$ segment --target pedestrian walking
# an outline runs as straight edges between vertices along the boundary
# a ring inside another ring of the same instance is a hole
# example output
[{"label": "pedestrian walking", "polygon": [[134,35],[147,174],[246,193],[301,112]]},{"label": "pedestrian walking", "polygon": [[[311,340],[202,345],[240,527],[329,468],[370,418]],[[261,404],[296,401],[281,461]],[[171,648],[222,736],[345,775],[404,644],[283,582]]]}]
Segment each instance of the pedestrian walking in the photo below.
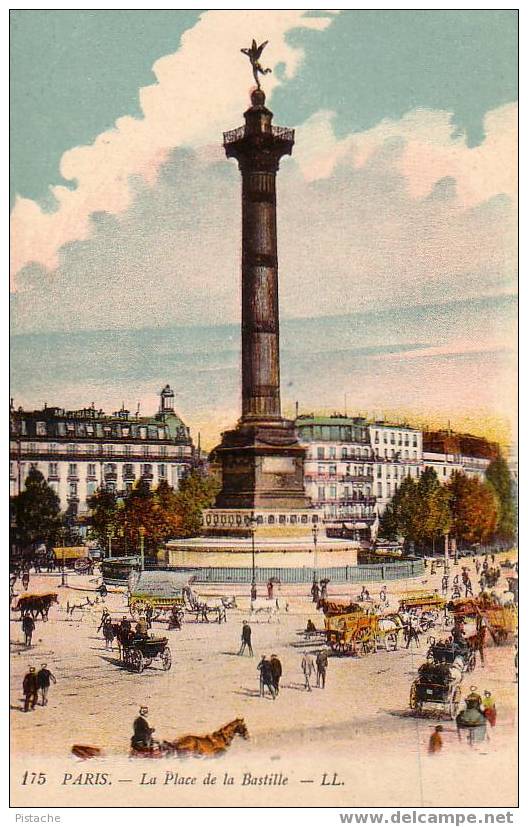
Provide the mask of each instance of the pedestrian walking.
[{"label": "pedestrian walking", "polygon": [[273,687],[277,696],[279,693],[280,685],[280,681],[282,674],[282,665],[279,659],[276,654],[272,654],[270,660]]},{"label": "pedestrian walking", "polygon": [[254,582],[251,586],[250,593],[250,598],[251,602],[255,601],[257,598],[257,588],[255,583]]},{"label": "pedestrian walking", "polygon": [[302,658],[301,664],[301,668],[304,675],[305,681],[305,689],[311,692],[310,677],[315,671],[315,664],[313,658],[310,654],[304,654]]},{"label": "pedestrian walking", "polygon": [[265,688],[268,688],[271,696],[275,701],[276,695],[273,683],[273,678],[271,664],[266,655],[262,655],[259,663],[256,667],[260,674],[259,678],[260,686],[260,696],[264,698],[265,692]]},{"label": "pedestrian walking", "polygon": [[469,576],[465,583],[465,597],[472,596],[473,596],[473,593],[472,584],[470,579]]},{"label": "pedestrian walking", "polygon": [[328,597],[328,580],[325,579],[320,581],[320,596],[322,600],[326,600]]},{"label": "pedestrian walking", "polygon": [[443,596],[447,596],[449,584],[449,579],[448,575],[444,574],[442,577],[441,583],[442,593]]},{"label": "pedestrian walking", "polygon": [[273,598],[274,585],[272,580],[269,580],[267,584],[267,594],[268,600],[274,599]]},{"label": "pedestrian walking", "polygon": [[47,664],[43,663],[37,674],[37,685],[41,692],[41,701],[43,707],[49,702],[47,698],[49,689],[51,683],[56,684],[56,679],[52,672],[47,668]]},{"label": "pedestrian walking", "polygon": [[483,712],[489,724],[492,728],[496,726],[497,713],[496,708],[495,701],[490,691],[486,690],[484,692],[484,697],[482,703],[483,708]]},{"label": "pedestrian walking", "polygon": [[311,588],[312,601],[316,604],[319,600],[320,592],[319,586],[315,580],[314,581]]},{"label": "pedestrian walking", "polygon": [[151,629],[152,627],[153,609],[152,605],[148,604],[145,611],[145,617],[148,629]]},{"label": "pedestrian walking", "polygon": [[37,677],[35,667],[29,667],[29,671],[26,674],[23,680],[24,708],[24,713],[34,709],[38,700],[38,688]]},{"label": "pedestrian walking", "polygon": [[98,587],[97,591],[99,592],[99,593],[102,600],[104,601],[105,597],[107,596],[108,592],[107,588],[104,582]]},{"label": "pedestrian walking", "polygon": [[253,652],[251,640],[252,630],[250,625],[247,620],[244,621],[242,626],[241,641],[241,646],[238,655],[243,655],[247,647],[248,649],[249,656],[253,657]]},{"label": "pedestrian walking", "polygon": [[443,745],[443,741],[440,733],[442,733],[443,729],[442,725],[436,725],[434,731],[430,736],[428,750],[429,754],[435,754],[441,751]]},{"label": "pedestrian walking", "polygon": [[411,615],[405,628],[405,633],[407,640],[406,648],[408,649],[413,639],[419,647],[419,631],[418,620],[415,615]]},{"label": "pedestrian walking", "polygon": [[387,601],[387,595],[386,590],[384,586],[381,587],[379,595],[380,602],[383,606]]},{"label": "pedestrian walking", "polygon": [[27,569],[23,572],[21,580],[24,590],[27,591],[28,589],[30,578],[29,570]]},{"label": "pedestrian walking", "polygon": [[22,619],[22,629],[24,633],[25,639],[25,645],[27,648],[31,646],[33,631],[35,630],[36,626],[34,619],[29,614],[25,614]]},{"label": "pedestrian walking", "polygon": [[316,656],[316,667],[317,671],[316,678],[316,686],[325,689],[327,666],[328,668],[328,655],[326,651],[320,650]]}]

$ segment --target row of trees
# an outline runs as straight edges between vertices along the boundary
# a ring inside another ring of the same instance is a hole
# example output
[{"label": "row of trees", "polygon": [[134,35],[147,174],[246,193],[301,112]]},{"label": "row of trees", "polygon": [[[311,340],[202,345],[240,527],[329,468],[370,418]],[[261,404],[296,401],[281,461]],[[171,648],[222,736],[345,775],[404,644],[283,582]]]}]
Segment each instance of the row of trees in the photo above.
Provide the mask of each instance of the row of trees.
[{"label": "row of trees", "polygon": [[214,480],[194,470],[181,481],[180,488],[176,491],[162,480],[154,491],[144,480],[140,480],[126,498],[119,498],[113,493],[103,489],[96,492],[88,501],[91,513],[91,534],[105,548],[111,536],[121,552],[137,549],[140,530],[144,532],[146,550],[154,551],[170,538],[195,536],[200,530],[202,509],[211,506],[218,491],[218,485]]},{"label": "row of trees", "polygon": [[[111,534],[122,550],[129,548],[136,551],[140,527],[144,532],[146,549],[155,550],[169,538],[194,536],[199,532],[201,511],[212,504],[218,490],[218,483],[197,471],[192,471],[181,483],[177,492],[162,480],[155,491],[142,479],[124,499],[104,489],[99,490],[87,500],[90,508],[89,522],[91,534],[104,548]],[[71,540],[73,536],[68,515],[61,511],[59,497],[46,481],[41,472],[32,468],[27,476],[24,490],[11,499],[11,526],[13,542],[21,548],[31,548],[43,543],[49,546],[57,545],[62,538]]]},{"label": "row of trees", "polygon": [[441,485],[434,469],[428,468],[417,481],[409,476],[405,478],[387,507],[380,522],[380,534],[388,539],[394,540],[403,536],[407,547],[412,543],[419,549],[434,548],[436,542],[448,534],[455,538],[459,545],[479,543],[485,543],[493,539],[509,542],[515,539],[516,523],[515,495],[509,470],[504,458],[500,457],[489,464],[484,482],[456,471],[446,485]]}]

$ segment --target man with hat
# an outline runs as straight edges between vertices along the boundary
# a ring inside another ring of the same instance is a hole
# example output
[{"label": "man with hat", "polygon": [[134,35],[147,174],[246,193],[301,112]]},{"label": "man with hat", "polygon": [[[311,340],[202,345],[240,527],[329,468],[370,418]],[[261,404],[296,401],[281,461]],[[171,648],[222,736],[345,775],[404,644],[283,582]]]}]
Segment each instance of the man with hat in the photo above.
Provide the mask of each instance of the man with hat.
[{"label": "man with hat", "polygon": [[270,660],[270,664],[272,677],[272,681],[275,692],[278,696],[279,690],[280,679],[282,675],[282,665],[279,659],[276,654],[272,654]]},{"label": "man with hat", "polygon": [[152,735],[156,729],[150,727],[146,717],[149,711],[148,707],[142,706],[139,710],[139,716],[134,720],[133,727],[133,735],[131,739],[131,748],[137,750],[148,749],[152,747]]},{"label": "man with hat", "polygon": [[51,682],[56,683],[56,678],[47,667],[46,663],[41,664],[41,668],[37,674],[37,683],[38,687],[41,691],[42,699],[42,706],[47,705],[48,702],[47,697],[50,685]]},{"label": "man with hat", "polygon": [[478,692],[477,686],[470,686],[470,693],[465,699],[467,709],[476,709],[480,710],[482,703],[482,698]]},{"label": "man with hat", "polygon": [[24,708],[24,712],[34,709],[37,703],[38,697],[38,685],[35,667],[31,666],[30,667],[23,680]]}]

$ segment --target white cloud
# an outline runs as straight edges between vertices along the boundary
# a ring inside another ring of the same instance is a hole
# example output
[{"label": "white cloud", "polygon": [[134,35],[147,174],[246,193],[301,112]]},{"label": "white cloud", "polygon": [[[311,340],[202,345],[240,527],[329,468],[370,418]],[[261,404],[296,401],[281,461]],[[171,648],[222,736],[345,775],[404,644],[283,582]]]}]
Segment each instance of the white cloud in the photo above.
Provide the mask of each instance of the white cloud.
[{"label": "white cloud", "polygon": [[[280,63],[284,63],[286,79],[293,76],[303,58],[303,52],[286,43],[285,36],[292,28],[300,27],[321,30],[327,27],[333,13],[328,12],[326,17],[306,17],[304,12],[295,10],[270,13],[262,10],[228,12],[210,11],[203,14],[197,24],[183,35],[180,50],[155,62],[153,69],[157,83],[139,90],[143,119],[126,116],[118,119],[114,128],[99,135],[92,145],[73,148],[63,155],[60,167],[62,178],[76,183],[76,187],[54,186],[51,191],[58,205],[55,212],[44,212],[36,202],[26,198],[17,198],[12,215],[12,271],[14,275],[26,264],[35,261],[52,270],[59,265],[59,249],[68,242],[89,238],[91,231],[90,214],[99,211],[121,214],[132,204],[129,176],[141,176],[146,183],[154,184],[160,167],[172,148],[179,146],[197,146],[215,141],[228,124],[238,125],[241,101],[246,100],[251,77],[239,49],[255,37],[259,40],[270,39],[265,54],[266,65],[274,68]],[[266,89],[270,95],[280,81],[275,73],[266,78]]]}]

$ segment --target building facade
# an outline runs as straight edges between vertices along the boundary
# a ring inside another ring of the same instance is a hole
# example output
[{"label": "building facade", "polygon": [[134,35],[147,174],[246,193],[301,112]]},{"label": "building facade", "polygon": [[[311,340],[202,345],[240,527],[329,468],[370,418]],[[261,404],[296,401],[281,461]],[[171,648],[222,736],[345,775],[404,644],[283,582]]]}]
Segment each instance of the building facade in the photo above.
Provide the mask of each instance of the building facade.
[{"label": "building facade", "polygon": [[124,408],[110,415],[93,407],[72,411],[47,406],[37,411],[16,410],[11,405],[10,418],[10,494],[15,495],[22,490],[31,467],[37,468],[60,497],[61,508],[75,518],[87,511],[87,498],[98,489],[127,493],[140,478],[155,488],[163,479],[174,488],[178,488],[179,483],[194,462],[195,453],[189,430],[174,410],[174,393],[168,384],[160,393],[159,411],[152,417],[130,416],[130,412]]},{"label": "building facade", "polygon": [[417,480],[427,467],[434,468],[441,483],[447,483],[455,470],[483,479],[490,460],[498,454],[498,446],[471,435],[452,434],[446,440],[446,432],[423,432],[406,424],[395,424],[379,421],[370,423],[363,417],[349,417],[336,414],[329,417],[307,415],[297,416],[296,423],[299,440],[306,448],[305,471],[305,488],[314,508],[320,509],[327,522],[342,522],[360,538],[368,539],[376,534],[379,518],[406,475]]}]

